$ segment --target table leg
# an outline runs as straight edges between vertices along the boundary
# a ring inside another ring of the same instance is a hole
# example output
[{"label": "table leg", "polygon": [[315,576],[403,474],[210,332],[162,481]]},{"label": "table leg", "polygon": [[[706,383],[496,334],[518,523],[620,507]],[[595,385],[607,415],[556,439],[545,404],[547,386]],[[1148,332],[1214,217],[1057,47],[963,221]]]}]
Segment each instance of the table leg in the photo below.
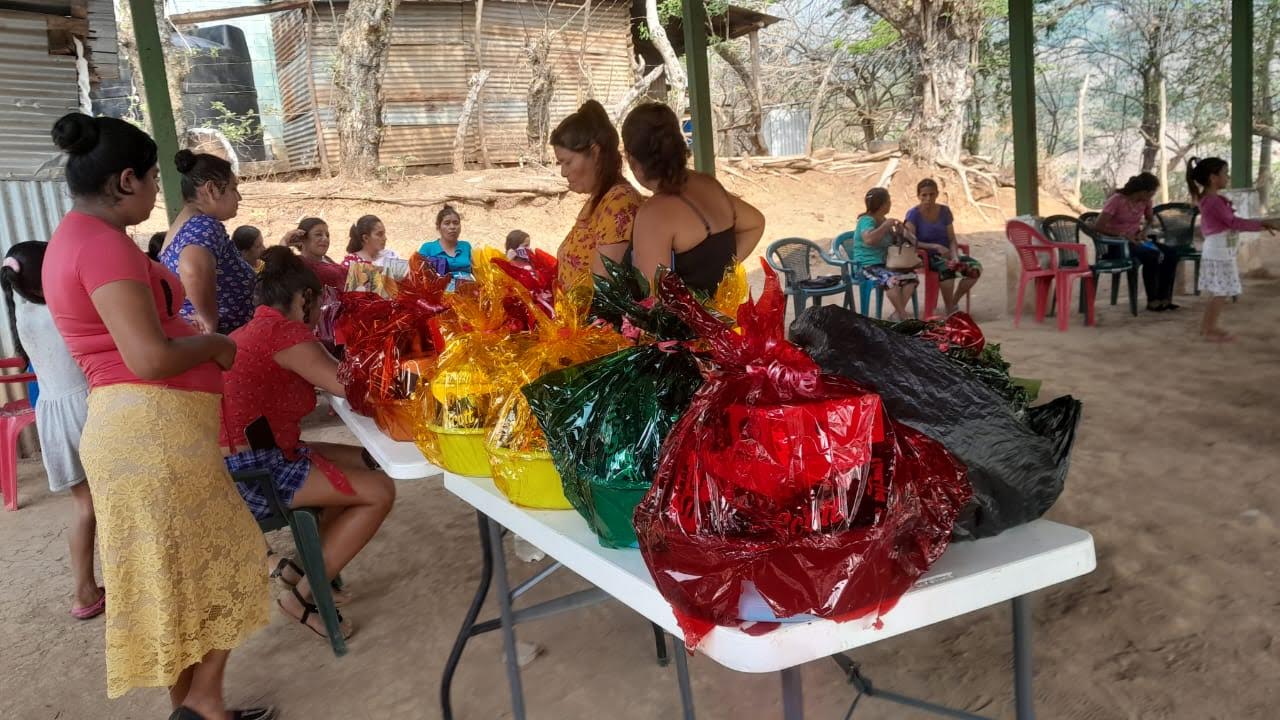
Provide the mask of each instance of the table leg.
[{"label": "table leg", "polygon": [[666,667],[669,663],[670,659],[667,650],[666,635],[664,630],[656,624],[650,623],[654,634],[655,641],[657,662],[660,667]]},{"label": "table leg", "polygon": [[1035,716],[1032,685],[1033,677],[1032,657],[1031,614],[1029,596],[1021,596],[1012,599],[1016,716],[1017,720],[1034,720]]},{"label": "table leg", "polygon": [[476,623],[490,587],[493,575],[493,557],[491,552],[488,519],[483,513],[477,512],[480,540],[482,552],[482,569],[478,588],[465,616],[464,621],[447,660],[442,677],[440,695],[443,720],[452,720],[451,695],[451,684],[465,647],[472,634],[472,628]]},{"label": "table leg", "polygon": [[794,666],[781,671],[783,714],[784,720],[803,720],[804,715],[801,670],[799,666]]},{"label": "table leg", "polygon": [[684,646],[684,642],[673,636],[672,640],[676,662],[677,673],[682,705],[682,714],[683,720],[695,720],[694,707],[691,685],[688,669],[688,652]]},{"label": "table leg", "polygon": [[505,556],[502,545],[502,528],[496,523],[487,520],[489,538],[493,562],[493,574],[496,581],[504,647],[504,655],[511,698],[513,716],[514,720],[525,720],[525,711],[520,672],[518,664],[511,593],[505,563]]}]

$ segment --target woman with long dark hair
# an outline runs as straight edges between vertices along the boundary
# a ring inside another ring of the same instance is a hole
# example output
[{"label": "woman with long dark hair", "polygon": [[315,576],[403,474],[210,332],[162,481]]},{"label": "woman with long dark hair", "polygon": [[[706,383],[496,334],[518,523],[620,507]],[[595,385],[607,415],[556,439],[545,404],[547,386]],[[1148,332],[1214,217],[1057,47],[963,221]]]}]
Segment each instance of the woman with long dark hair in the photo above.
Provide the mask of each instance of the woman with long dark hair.
[{"label": "woman with long dark hair", "polygon": [[568,182],[570,191],[589,196],[573,226],[560,246],[558,278],[561,285],[568,288],[591,283],[593,274],[604,275],[603,256],[620,263],[630,246],[634,222],[641,200],[639,194],[623,176],[618,134],[603,106],[592,99],[561,122],[551,134],[550,139],[562,175]]},{"label": "woman with long dark hair", "polygon": [[1172,301],[1176,271],[1178,263],[1176,249],[1147,238],[1147,230],[1154,220],[1152,200],[1159,187],[1159,180],[1152,173],[1142,173],[1130,178],[1123,187],[1116,189],[1106,202],[1099,217],[1094,221],[1094,230],[1101,234],[1126,241],[1130,255],[1141,264],[1148,310],[1155,312],[1179,309]]},{"label": "woman with long dark hair", "polygon": [[707,295],[713,294],[727,273],[754,250],[763,235],[766,220],[757,209],[726,190],[713,176],[687,169],[689,151],[674,110],[662,103],[644,103],[633,109],[623,123],[622,138],[631,170],[639,183],[655,194],[640,207],[636,218],[633,240],[633,264],[653,283],[659,266],[671,268],[691,289]]},{"label": "woman with long dark hair", "polygon": [[[230,651],[269,620],[267,579],[262,563],[267,549],[260,530],[238,495],[218,444],[223,369],[232,367],[237,347],[226,335],[199,332],[179,314],[186,298],[179,276],[147,258],[124,230],[149,218],[158,192],[157,144],[143,132],[123,120],[71,113],[53,125],[52,140],[68,155],[65,176],[75,204],[51,237],[41,281],[54,323],[89,382],[88,415],[79,450],[94,500],[104,583],[112,596],[106,610],[107,696],[115,698],[136,687],[168,686],[178,720],[222,720],[228,716],[223,699],[223,675]],[[243,720],[276,717],[272,708],[230,714]]]}]

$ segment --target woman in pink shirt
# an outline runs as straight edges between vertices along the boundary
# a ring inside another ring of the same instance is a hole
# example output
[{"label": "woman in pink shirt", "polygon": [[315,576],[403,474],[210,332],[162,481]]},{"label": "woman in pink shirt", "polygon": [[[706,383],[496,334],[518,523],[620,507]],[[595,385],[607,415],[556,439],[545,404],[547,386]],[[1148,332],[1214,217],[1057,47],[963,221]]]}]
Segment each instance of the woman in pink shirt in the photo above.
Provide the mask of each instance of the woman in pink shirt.
[{"label": "woman in pink shirt", "polygon": [[1186,173],[1190,198],[1198,203],[1201,227],[1204,240],[1199,290],[1212,296],[1206,308],[1200,331],[1207,341],[1228,342],[1235,339],[1219,326],[1218,322],[1227,297],[1240,296],[1242,289],[1236,258],[1237,248],[1237,233],[1262,230],[1275,231],[1280,229],[1280,224],[1270,221],[1262,221],[1236,217],[1232,203],[1219,193],[1230,183],[1228,163],[1221,158],[1213,157],[1201,160],[1193,157],[1188,161]]},{"label": "woman in pink shirt", "polygon": [[227,712],[224,706],[222,680],[229,653],[269,620],[264,539],[228,474],[218,442],[223,370],[232,366],[237,346],[225,335],[200,333],[179,314],[186,296],[179,277],[141,252],[124,230],[150,216],[158,192],[157,146],[145,133],[122,120],[71,113],[54,124],[51,138],[68,155],[65,177],[75,203],[50,240],[41,272],[46,301],[55,325],[89,382],[88,411],[79,449],[95,507],[104,583],[110,596],[105,612],[107,696],[115,698],[136,687],[167,687],[178,720],[274,719],[274,708]]},{"label": "woman in pink shirt", "polygon": [[1129,178],[1124,187],[1117,189],[1108,199],[1094,225],[1094,229],[1103,235],[1127,241],[1130,256],[1141,264],[1145,289],[1148,301],[1147,310],[1156,312],[1179,309],[1172,301],[1177,263],[1177,251],[1166,245],[1147,238],[1147,228],[1153,221],[1152,199],[1159,187],[1159,180],[1152,173],[1142,173]]}]

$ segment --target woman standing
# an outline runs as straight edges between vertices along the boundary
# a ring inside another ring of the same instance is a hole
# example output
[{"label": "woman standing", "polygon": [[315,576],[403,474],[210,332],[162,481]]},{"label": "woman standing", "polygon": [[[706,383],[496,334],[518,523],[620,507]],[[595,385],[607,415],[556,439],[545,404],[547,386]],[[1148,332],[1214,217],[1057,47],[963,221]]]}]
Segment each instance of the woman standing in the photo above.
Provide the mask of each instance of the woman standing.
[{"label": "woman standing", "polygon": [[[472,280],[472,249],[470,243],[460,239],[462,223],[459,213],[451,205],[444,205],[437,215],[436,224],[439,235],[438,239],[424,243],[418,253],[429,260],[439,258],[454,281],[461,280]],[[454,286],[451,282],[450,289]]]},{"label": "woman standing", "polygon": [[171,239],[160,255],[160,261],[180,278],[188,295],[181,314],[206,331],[228,334],[246,323],[252,316],[255,272],[228,235],[224,222],[236,216],[241,198],[237,180],[228,161],[210,154],[196,154],[184,149],[175,154],[175,164],[181,176],[181,188],[185,205],[170,228]]},{"label": "woman standing", "polygon": [[714,294],[722,279],[740,260],[749,256],[764,234],[765,218],[755,207],[732,195],[713,177],[687,169],[688,147],[672,108],[660,103],[645,103],[634,109],[623,123],[622,137],[631,170],[641,185],[655,194],[640,207],[636,217],[633,241],[633,263],[653,284],[658,266],[670,267],[690,289],[708,295]]},{"label": "woman standing", "polygon": [[590,196],[558,250],[558,279],[561,287],[570,288],[592,283],[592,274],[603,275],[605,271],[601,254],[616,262],[622,261],[630,245],[634,223],[641,201],[639,194],[623,177],[618,134],[602,105],[592,99],[561,122],[551,134],[550,139],[558,163],[571,191]]},{"label": "woman standing", "polygon": [[[178,313],[186,297],[178,277],[143,254],[124,231],[149,217],[158,191],[155,142],[144,133],[122,120],[71,113],[54,124],[52,139],[68,156],[65,176],[75,204],[50,239],[43,271],[43,288],[54,322],[89,382],[88,417],[79,447],[94,501],[104,581],[112,596],[106,612],[107,696],[115,698],[136,687],[169,686],[175,718],[217,720],[228,716],[224,706],[222,680],[229,652],[269,620],[267,578],[261,567],[266,544],[226,470],[218,443],[221,370],[231,368],[237,348],[224,334],[200,334]],[[276,715],[271,709],[240,712],[231,717],[263,719]]]},{"label": "woman standing", "polygon": [[928,252],[929,269],[939,275],[939,290],[943,298],[946,316],[956,312],[960,303],[975,285],[982,273],[982,267],[976,259],[960,253],[955,233],[953,216],[949,207],[938,203],[939,189],[935,180],[927,178],[920,181],[917,186],[918,205],[907,212],[904,221],[906,227],[917,239],[917,245]]},{"label": "woman standing", "polygon": [[1147,239],[1147,227],[1154,221],[1152,200],[1159,187],[1159,179],[1151,173],[1142,173],[1129,178],[1124,187],[1117,189],[1106,202],[1101,213],[1094,223],[1094,229],[1100,234],[1127,241],[1130,255],[1142,265],[1143,282],[1148,301],[1147,310],[1155,312],[1179,309],[1172,301],[1178,260],[1176,251],[1172,247]]}]

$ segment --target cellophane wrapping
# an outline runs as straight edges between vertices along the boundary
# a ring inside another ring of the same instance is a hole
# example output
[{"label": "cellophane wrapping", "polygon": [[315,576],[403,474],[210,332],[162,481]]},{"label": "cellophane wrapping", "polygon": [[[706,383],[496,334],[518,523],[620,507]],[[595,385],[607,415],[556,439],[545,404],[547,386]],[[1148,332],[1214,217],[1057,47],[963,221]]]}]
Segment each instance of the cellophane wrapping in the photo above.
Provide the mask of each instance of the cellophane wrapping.
[{"label": "cellophane wrapping", "polygon": [[1040,517],[1052,506],[1063,490],[1069,466],[1070,451],[1081,414],[1081,403],[1068,395],[1036,407],[1027,407],[1025,391],[1012,383],[995,345],[983,342],[980,330],[964,315],[927,326],[889,327],[834,305],[809,309],[791,325],[792,340],[807,350],[825,371],[837,374],[877,391],[893,417],[939,441],[967,466],[974,497],[958,519],[954,531],[957,540],[987,537]]},{"label": "cellophane wrapping", "polygon": [[685,341],[693,335],[679,319],[647,298],[647,284],[633,272],[606,259],[607,278],[596,278],[593,312],[641,343],[595,360],[548,373],[526,385],[522,391],[547,440],[548,449],[562,481],[564,494],[606,547],[633,547],[636,543],[632,517],[636,505],[648,490],[657,467],[661,444],[703,382],[695,356]]},{"label": "cellophane wrapping", "polygon": [[438,358],[434,375],[420,393],[422,417],[417,429],[415,442],[426,458],[437,466],[461,475],[487,477],[492,475],[484,440],[496,424],[513,376],[519,371],[517,359],[523,355],[528,342],[528,334],[520,332],[510,313],[511,281],[491,263],[499,254],[491,248],[477,250],[473,267],[475,281],[459,281],[449,299],[451,312],[441,321],[446,343]]},{"label": "cellophane wrapping", "polygon": [[812,358],[782,337],[786,305],[776,276],[765,267],[766,288],[758,301],[745,303],[738,311],[739,334],[730,330],[697,304],[674,274],[659,281],[664,302],[709,342],[712,358],[706,382],[666,440],[654,484],[636,510],[634,520],[641,551],[660,591],[671,603],[690,649],[714,626],[739,624],[744,591],[750,587],[778,618],[806,615],[843,620],[865,617],[876,621],[944,553],[955,518],[970,498],[964,467],[936,441],[891,420],[877,394],[848,380],[822,372]]},{"label": "cellophane wrapping", "polygon": [[375,294],[385,299],[395,298],[399,290],[398,283],[382,268],[369,263],[359,262],[349,264],[345,288],[345,292],[367,292]]},{"label": "cellophane wrapping", "polygon": [[443,298],[446,281],[428,270],[405,279],[395,299],[386,299],[370,292],[350,292],[341,295],[341,310],[335,325],[335,335],[344,345],[344,358],[339,367],[339,379],[345,387],[348,402],[356,412],[373,417],[383,430],[401,440],[413,439],[406,429],[415,425],[416,409],[411,401],[422,373],[429,373],[444,342],[435,319],[445,310]]},{"label": "cellophane wrapping", "polygon": [[607,325],[590,325],[586,319],[593,292],[589,285],[564,291],[555,290],[552,314],[546,314],[532,292],[524,292],[524,301],[534,308],[535,331],[511,373],[502,379],[505,387],[499,388],[504,400],[498,412],[498,422],[487,437],[486,446],[495,484],[513,502],[522,506],[546,509],[570,509],[545,436],[520,388],[545,374],[577,365],[614,352],[631,345],[624,337]]}]

